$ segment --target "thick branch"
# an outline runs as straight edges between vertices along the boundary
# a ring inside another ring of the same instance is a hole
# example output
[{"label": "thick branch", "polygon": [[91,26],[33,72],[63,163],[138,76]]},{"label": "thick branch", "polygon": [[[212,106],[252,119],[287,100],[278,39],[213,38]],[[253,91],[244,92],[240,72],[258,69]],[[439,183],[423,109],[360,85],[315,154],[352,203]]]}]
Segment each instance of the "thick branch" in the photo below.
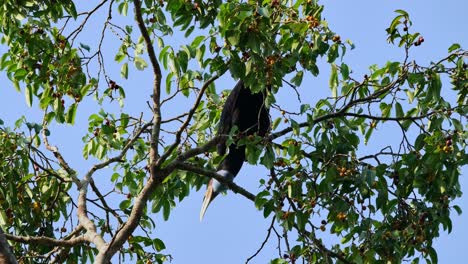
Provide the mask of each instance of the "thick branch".
[{"label": "thick branch", "polygon": [[134,200],[133,208],[127,222],[125,223],[113,238],[113,239],[105,250],[100,251],[96,259],[96,263],[109,263],[112,257],[122,246],[137,227],[142,215],[143,215],[144,209],[149,198],[154,191],[169,174],[170,172],[166,170],[157,170],[155,177],[149,177],[148,181],[138,196]]},{"label": "thick branch", "polygon": [[135,16],[137,23],[146,45],[148,53],[149,58],[152,66],[154,78],[153,83],[153,97],[152,95],[153,103],[153,118],[154,124],[152,130],[150,146],[151,146],[150,153],[150,162],[152,165],[155,164],[159,155],[158,152],[158,143],[160,135],[161,117],[161,104],[160,106],[161,88],[160,90],[162,74],[160,66],[157,60],[156,54],[150,37],[147,29],[143,20],[141,8],[141,4],[140,0],[134,0]]},{"label": "thick branch", "polygon": [[16,258],[11,250],[9,245],[7,241],[6,242],[7,235],[5,234],[4,233],[1,227],[0,228],[0,263],[5,264],[17,264]]},{"label": "thick branch", "polygon": [[223,177],[213,172],[206,171],[190,165],[184,165],[182,161],[199,154],[203,153],[216,145],[222,137],[215,137],[204,145],[194,149],[192,149],[180,155],[177,160],[172,162],[165,169],[154,169],[155,174],[149,177],[148,181],[138,196],[135,198],[133,208],[127,221],[116,234],[105,250],[99,252],[98,256],[96,258],[96,263],[108,263],[112,257],[122,246],[137,227],[142,215],[147,202],[149,198],[154,191],[171,172],[178,168],[193,171],[216,179],[225,184],[236,193],[238,193],[253,201],[255,200],[255,195],[252,194],[234,183],[226,181]]},{"label": "thick branch", "polygon": [[146,130],[152,123],[147,123],[138,130],[130,141],[125,145],[120,154],[101,163],[94,165],[87,173],[84,178],[81,182],[81,186],[79,195],[78,200],[78,210],[77,212],[79,221],[87,231],[85,235],[89,242],[94,243],[97,247],[100,253],[107,251],[107,246],[104,240],[101,235],[96,232],[96,227],[92,221],[89,218],[87,214],[87,205],[86,201],[88,186],[92,180],[92,176],[96,171],[105,167],[112,163],[121,161],[127,152],[134,143],[140,136],[142,132]]},{"label": "thick branch", "polygon": [[9,240],[25,244],[38,244],[50,246],[65,247],[72,247],[81,244],[90,242],[83,236],[81,236],[67,240],[63,240],[55,239],[49,237],[39,236],[35,237],[29,236],[17,236],[9,234],[5,234],[6,238]]},{"label": "thick branch", "polygon": [[135,16],[136,21],[145,42],[147,49],[149,58],[152,66],[154,78],[153,85],[153,109],[153,125],[151,134],[150,151],[150,177],[138,197],[136,197],[131,213],[127,221],[117,233],[107,247],[100,250],[96,258],[96,263],[109,263],[112,257],[121,247],[130,235],[137,227],[140,220],[149,197],[156,188],[168,174],[154,168],[159,155],[158,152],[158,143],[160,135],[161,117],[160,93],[161,79],[162,78],[161,69],[157,60],[150,36],[143,20],[140,0],[134,0]]},{"label": "thick branch", "polygon": [[213,178],[225,185],[235,193],[237,193],[243,196],[252,201],[255,201],[256,196],[238,185],[233,182],[226,179],[226,178],[219,174],[213,171],[206,170],[202,168],[185,163],[180,162],[176,164],[176,167],[180,169],[192,172],[212,178]]},{"label": "thick branch", "polygon": [[96,171],[95,165],[85,176],[82,182],[82,185],[79,191],[78,204],[77,215],[80,223],[87,231],[84,236],[88,242],[94,243],[99,251],[104,250],[106,243],[101,235],[97,233],[95,224],[91,221],[87,214],[87,203],[86,198],[88,189],[88,185],[91,179],[91,175]]}]

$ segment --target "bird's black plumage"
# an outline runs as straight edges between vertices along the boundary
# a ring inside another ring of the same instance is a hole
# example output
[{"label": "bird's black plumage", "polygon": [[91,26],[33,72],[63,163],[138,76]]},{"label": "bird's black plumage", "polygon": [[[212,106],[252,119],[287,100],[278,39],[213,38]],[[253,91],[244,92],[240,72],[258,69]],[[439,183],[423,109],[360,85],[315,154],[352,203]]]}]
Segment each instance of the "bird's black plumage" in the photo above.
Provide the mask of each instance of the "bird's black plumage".
[{"label": "bird's black plumage", "polygon": [[[243,81],[239,81],[226,100],[221,115],[218,131],[218,135],[228,135],[233,127],[237,126],[239,132],[246,136],[256,134],[263,137],[268,131],[270,127],[270,122],[269,111],[265,104],[265,96],[262,92],[254,93],[244,85]],[[218,173],[230,179],[234,178],[239,172],[245,160],[245,152],[246,148],[244,145],[240,146],[234,143],[229,146],[229,152],[217,168]],[[205,195],[203,206],[200,215],[201,219],[206,209],[209,204],[224,187],[217,181],[212,179],[209,183],[207,191]],[[219,155],[225,155],[226,151],[226,145],[224,140],[218,144],[217,148]]]},{"label": "bird's black plumage", "polygon": [[[239,132],[243,133],[245,135],[251,135],[255,133],[261,136],[265,135],[269,128],[270,122],[268,110],[265,106],[264,94],[260,92],[256,93],[252,93],[251,90],[244,86],[243,82],[239,81],[226,100],[221,114],[218,131],[218,135],[226,135],[230,133],[232,127],[237,126]],[[218,145],[218,154],[224,155],[226,150],[225,142],[221,142]]]}]

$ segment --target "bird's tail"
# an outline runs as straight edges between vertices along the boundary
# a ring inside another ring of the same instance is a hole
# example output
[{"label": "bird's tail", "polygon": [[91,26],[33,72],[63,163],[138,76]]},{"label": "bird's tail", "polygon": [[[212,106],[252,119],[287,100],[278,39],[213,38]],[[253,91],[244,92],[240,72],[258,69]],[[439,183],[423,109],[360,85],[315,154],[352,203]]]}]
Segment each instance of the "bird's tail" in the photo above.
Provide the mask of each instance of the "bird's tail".
[{"label": "bird's tail", "polygon": [[[200,220],[201,222],[207,209],[213,199],[221,192],[225,190],[226,190],[226,186],[225,186],[215,179],[211,179],[207,187],[204,197],[201,210],[200,213]],[[229,180],[231,180],[236,176],[230,172],[226,170],[220,170],[216,172]]]}]

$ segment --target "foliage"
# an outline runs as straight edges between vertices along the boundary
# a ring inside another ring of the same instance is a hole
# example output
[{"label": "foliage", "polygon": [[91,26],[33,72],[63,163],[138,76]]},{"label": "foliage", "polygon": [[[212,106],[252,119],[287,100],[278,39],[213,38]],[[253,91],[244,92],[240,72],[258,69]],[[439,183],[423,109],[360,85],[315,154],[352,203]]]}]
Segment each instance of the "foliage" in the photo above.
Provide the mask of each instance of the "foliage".
[{"label": "foliage", "polygon": [[[173,208],[195,189],[199,189],[211,176],[222,180],[212,169],[223,159],[213,151],[219,139],[214,134],[225,95],[215,89],[215,80],[224,75],[243,80],[253,91],[267,93],[266,103],[272,110],[273,128],[265,138],[255,137],[243,138],[234,131],[225,136],[229,145],[235,138],[247,146],[247,162],[265,167],[266,180],[260,179],[261,189],[253,195],[235,184],[225,182],[233,191],[250,199],[265,217],[274,217],[274,224],[282,227],[286,234],[297,234],[297,240],[280,237],[287,246],[280,258],[272,259],[272,263],[294,263],[301,258],[309,263],[335,261],[341,263],[400,262],[404,260],[438,262],[433,242],[442,230],[452,230],[451,214],[462,210],[452,202],[461,195],[459,182],[460,168],[467,164],[466,131],[468,73],[466,59],[468,53],[457,44],[449,47],[447,56],[425,66],[411,60],[410,52],[425,41],[419,33],[412,33],[410,15],[399,9],[387,30],[389,42],[406,51],[402,60],[372,66],[364,77],[353,76],[352,67],[345,63],[345,53],[354,47],[351,41],[343,41],[321,17],[324,6],[315,1],[197,1],[105,0],[87,11],[77,11],[74,1],[6,1],[0,9],[1,25],[1,43],[8,49],[1,57],[0,66],[19,92],[25,94],[26,104],[43,113],[42,120],[19,119],[14,125],[0,123],[0,224],[21,263],[86,262],[106,263],[116,254],[139,263],[163,262],[170,259],[163,242],[147,232],[156,229],[151,216],[161,213],[167,221]],[[82,111],[78,105],[97,99],[100,109],[89,115],[87,133],[83,138],[83,158],[97,160],[82,176],[48,140],[53,125],[73,124]],[[318,63],[321,59],[330,65],[329,87],[332,96],[300,104],[294,109],[287,109],[276,103],[275,95],[290,85],[292,98],[306,76],[320,75]],[[153,75],[151,114],[143,118],[113,107],[115,99],[122,108],[130,90],[118,84],[119,77],[131,80],[134,69]],[[393,125],[399,129],[401,142],[364,155],[362,149],[383,130]],[[100,41],[94,44],[82,37],[89,19],[103,19]],[[113,189],[109,193],[93,180],[94,172],[112,170]],[[179,98],[192,102],[181,115],[169,118],[170,103]],[[121,45],[114,55],[104,50],[104,36],[110,32]],[[106,70],[109,57],[122,66],[117,74]],[[188,39],[179,47],[168,44],[177,33]],[[342,241],[330,246],[323,243],[323,237],[336,236]],[[449,93],[457,94],[457,101],[445,96]],[[104,9],[107,17],[95,15]],[[78,188],[78,200],[71,195]],[[87,210],[91,205],[99,211]]]}]

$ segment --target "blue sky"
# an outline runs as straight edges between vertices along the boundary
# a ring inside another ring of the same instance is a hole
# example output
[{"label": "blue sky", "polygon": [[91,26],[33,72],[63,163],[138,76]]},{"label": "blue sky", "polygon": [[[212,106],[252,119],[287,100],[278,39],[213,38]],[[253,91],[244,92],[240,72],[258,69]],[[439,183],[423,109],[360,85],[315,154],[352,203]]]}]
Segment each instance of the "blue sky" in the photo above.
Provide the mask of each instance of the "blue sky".
[{"label": "blue sky", "polygon": [[[452,1],[332,1],[322,1],[325,6],[323,17],[327,20],[331,28],[345,39],[351,39],[357,48],[346,53],[345,61],[353,70],[357,77],[364,75],[369,65],[374,64],[381,65],[390,60],[402,60],[404,51],[387,44],[385,30],[394,16],[394,10],[401,9],[408,11],[414,24],[413,30],[421,33],[425,39],[423,45],[414,49],[411,56],[420,63],[424,63],[441,58],[447,54],[447,48],[456,41],[464,48],[468,48],[468,34],[466,34],[468,2],[462,0]],[[262,212],[258,211],[249,200],[229,192],[227,196],[219,196],[210,207],[202,223],[198,217],[204,189],[194,192],[174,209],[168,222],[164,222],[161,217],[156,217],[156,229],[152,235],[163,240],[168,248],[167,252],[174,257],[173,264],[192,263],[243,263],[262,243],[271,219],[263,219]],[[58,145],[74,167],[83,173],[94,160],[84,161],[81,155],[82,143],[81,138],[86,132],[87,116],[96,110],[96,104],[90,103],[79,106],[83,116],[78,117],[76,127],[56,125],[50,129],[54,132],[51,137],[52,143]],[[460,216],[453,215],[453,232],[449,235],[441,231],[441,237],[435,243],[440,263],[456,263],[466,257],[466,244],[468,244],[468,214]],[[40,118],[37,107],[27,108],[22,94],[17,93],[7,81],[3,73],[0,76],[0,117],[10,125],[24,114],[28,118]],[[124,110],[134,113],[145,112],[149,117],[149,110],[143,102],[147,100],[152,80],[151,71],[137,72],[133,69],[130,73],[130,80],[119,82],[126,88],[128,99]],[[317,78],[307,77],[302,92],[313,101],[320,95],[329,95],[327,69],[321,69],[321,75]],[[266,176],[264,170],[246,164],[236,179],[237,183],[254,193],[258,191],[258,179]],[[249,263],[264,263],[277,255],[275,236],[272,236],[262,253]],[[380,131],[380,137],[374,138],[365,149],[375,149],[386,143],[383,139],[392,139],[392,132]],[[95,180],[101,185],[111,189],[109,179],[110,171],[95,174]],[[224,89],[233,87],[235,82],[226,77],[216,84]],[[468,191],[468,172],[465,167],[461,179],[462,190]],[[168,117],[184,110],[182,103],[163,114]],[[464,197],[456,201],[464,211],[468,213],[468,198]],[[118,48],[113,42],[106,42],[109,55]],[[120,66],[116,65],[109,70],[117,80]],[[85,39],[90,45],[97,40],[92,32]],[[293,104],[290,97],[284,97],[282,103]],[[174,43],[186,41],[175,38]],[[115,112],[119,111],[117,107],[112,107]],[[111,63],[112,55],[106,63]]]}]

